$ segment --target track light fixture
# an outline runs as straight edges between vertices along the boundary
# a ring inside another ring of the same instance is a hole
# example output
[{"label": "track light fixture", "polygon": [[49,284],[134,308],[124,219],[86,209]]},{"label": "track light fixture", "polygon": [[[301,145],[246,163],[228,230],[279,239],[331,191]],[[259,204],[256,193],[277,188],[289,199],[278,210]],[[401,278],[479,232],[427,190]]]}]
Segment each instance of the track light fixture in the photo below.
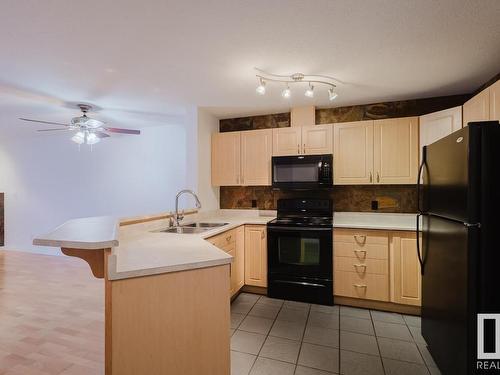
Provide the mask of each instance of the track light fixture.
[{"label": "track light fixture", "polygon": [[257,68],[253,68],[257,71],[256,76],[258,79],[259,84],[256,89],[256,92],[261,95],[266,94],[266,82],[276,82],[285,83],[286,87],[281,92],[282,97],[288,99],[291,97],[291,91],[289,85],[297,83],[308,83],[308,87],[305,92],[304,95],[309,98],[314,98],[314,84],[325,85],[329,86],[328,93],[328,98],[331,102],[336,99],[338,95],[334,90],[337,87],[336,84],[338,80],[332,77],[323,75],[306,75],[302,73],[295,73],[291,75],[280,75],[266,72]]}]

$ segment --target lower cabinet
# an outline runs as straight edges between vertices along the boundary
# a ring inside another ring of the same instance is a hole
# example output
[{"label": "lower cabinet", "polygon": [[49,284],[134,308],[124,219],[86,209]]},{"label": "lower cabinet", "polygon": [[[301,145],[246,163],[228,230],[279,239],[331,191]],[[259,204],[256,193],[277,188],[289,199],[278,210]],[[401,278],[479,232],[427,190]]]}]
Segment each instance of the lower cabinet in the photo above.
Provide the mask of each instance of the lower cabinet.
[{"label": "lower cabinet", "polygon": [[247,285],[263,287],[267,287],[267,246],[266,225],[245,225],[245,284]]},{"label": "lower cabinet", "polygon": [[416,235],[412,232],[373,230],[334,229],[334,295],[355,298],[421,306],[421,277],[416,248]]},{"label": "lower cabinet", "polygon": [[393,232],[391,244],[391,301],[396,303],[421,306],[421,273],[420,266],[416,249],[416,234],[412,232]]}]

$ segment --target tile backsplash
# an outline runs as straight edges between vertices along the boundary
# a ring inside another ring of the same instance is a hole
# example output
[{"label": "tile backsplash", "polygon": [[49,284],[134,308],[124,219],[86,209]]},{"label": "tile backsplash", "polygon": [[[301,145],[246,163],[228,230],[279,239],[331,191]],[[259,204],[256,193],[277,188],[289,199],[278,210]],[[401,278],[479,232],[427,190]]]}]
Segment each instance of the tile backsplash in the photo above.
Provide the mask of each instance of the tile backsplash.
[{"label": "tile backsplash", "polygon": [[[274,190],[269,186],[247,187],[220,187],[220,209],[242,209],[256,207],[260,209],[276,209],[276,203],[278,199],[299,197],[312,198],[331,198],[334,202],[335,211],[356,212],[380,212],[403,213],[415,213],[417,209],[417,198],[416,185],[337,185],[332,190],[324,191],[290,191]],[[373,201],[378,208],[373,210]]]}]

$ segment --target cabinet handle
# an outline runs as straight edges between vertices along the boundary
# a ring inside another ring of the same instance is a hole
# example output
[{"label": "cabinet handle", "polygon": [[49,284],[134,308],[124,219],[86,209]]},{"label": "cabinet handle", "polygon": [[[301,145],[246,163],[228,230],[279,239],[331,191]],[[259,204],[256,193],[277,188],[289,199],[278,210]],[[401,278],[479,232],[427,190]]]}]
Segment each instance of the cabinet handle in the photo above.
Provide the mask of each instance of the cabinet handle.
[{"label": "cabinet handle", "polygon": [[366,270],[367,266],[363,264],[353,264],[353,265],[355,268],[357,272],[358,267],[362,267],[365,269],[361,272],[366,272]]},{"label": "cabinet handle", "polygon": [[372,173],[373,172],[369,172],[369,181],[371,184],[373,180]]},{"label": "cabinet handle", "polygon": [[380,182],[380,179],[379,172],[377,172],[377,182]]},{"label": "cabinet handle", "polygon": [[[356,234],[354,236],[355,242],[362,244],[365,244],[366,242],[366,235],[362,235]],[[361,241],[358,240],[358,238],[361,238]]]},{"label": "cabinet handle", "polygon": [[298,144],[297,147],[297,153],[300,154],[300,144]]},{"label": "cabinet handle", "polygon": [[367,285],[363,284],[353,284],[354,287],[359,288],[367,288]]},{"label": "cabinet handle", "polygon": [[354,250],[355,253],[358,258],[359,258],[358,255],[358,253],[362,253],[362,258],[365,259],[366,257],[366,251],[364,250]]},{"label": "cabinet handle", "polygon": [[263,230],[261,233],[261,239],[264,239],[265,237],[265,233]]},{"label": "cabinet handle", "polygon": [[229,242],[231,240],[232,236],[231,235],[227,237],[226,236],[226,241]]},{"label": "cabinet handle", "polygon": [[306,154],[306,145],[304,142],[303,147],[303,154]]}]

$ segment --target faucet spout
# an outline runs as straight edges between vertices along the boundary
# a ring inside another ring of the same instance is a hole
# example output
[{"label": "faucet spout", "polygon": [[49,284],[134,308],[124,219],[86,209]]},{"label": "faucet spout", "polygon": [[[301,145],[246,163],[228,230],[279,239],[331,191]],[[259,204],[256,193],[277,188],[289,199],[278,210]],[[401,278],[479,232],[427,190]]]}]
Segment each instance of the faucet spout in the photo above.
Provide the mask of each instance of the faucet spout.
[{"label": "faucet spout", "polygon": [[202,206],[200,201],[197,195],[193,191],[188,189],[184,189],[184,190],[179,191],[176,196],[175,203],[175,214],[174,218],[176,226],[179,226],[179,222],[183,219],[184,215],[179,215],[178,205],[179,197],[184,194],[186,193],[192,195],[195,199],[196,208],[200,209]]}]

